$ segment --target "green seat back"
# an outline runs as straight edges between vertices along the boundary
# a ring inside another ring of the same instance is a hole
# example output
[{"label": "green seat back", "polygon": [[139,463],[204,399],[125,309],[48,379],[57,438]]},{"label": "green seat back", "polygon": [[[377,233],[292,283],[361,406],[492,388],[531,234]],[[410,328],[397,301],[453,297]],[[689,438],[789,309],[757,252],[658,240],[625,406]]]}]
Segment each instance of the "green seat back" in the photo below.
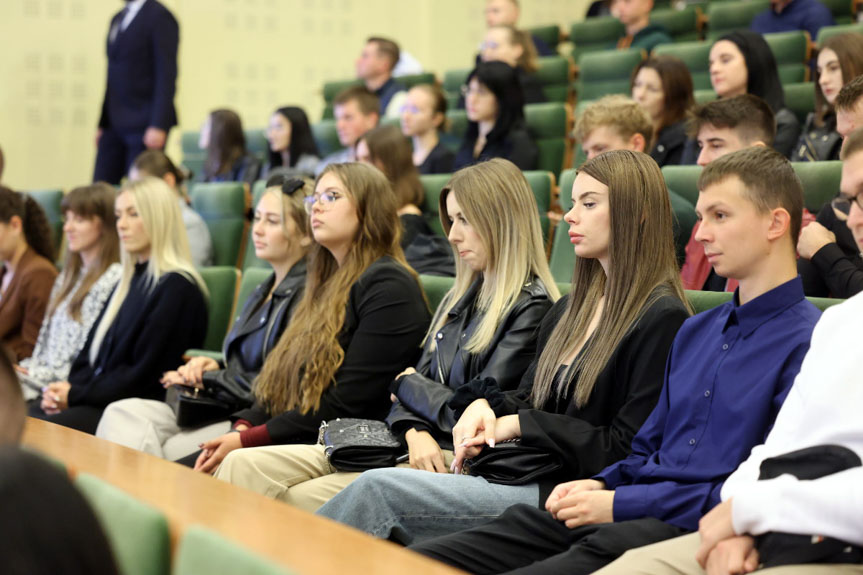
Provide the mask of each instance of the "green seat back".
[{"label": "green seat back", "polygon": [[168,575],[170,567],[170,538],[168,522],[161,512],[112,485],[94,476],[84,473],[78,473],[74,483],[91,505],[106,534],[118,564],[121,575]]},{"label": "green seat back", "polygon": [[538,212],[543,238],[548,237],[549,225],[548,212],[551,206],[552,191],[555,181],[555,177],[551,172],[538,170],[536,171],[525,171],[523,173],[532,191],[537,204]]},{"label": "green seat back", "polygon": [[396,82],[400,83],[408,89],[410,89],[417,85],[428,84],[436,84],[437,80],[434,74],[430,72],[428,73],[424,73],[400,76],[395,78]]},{"label": "green seat back", "polygon": [[236,267],[224,266],[217,267],[206,267],[199,270],[207,286],[209,293],[209,315],[207,335],[204,344],[204,349],[212,351],[221,351],[225,337],[232,322],[232,312],[240,274]]},{"label": "green seat back", "polygon": [[292,575],[291,571],[223,537],[215,532],[200,526],[190,526],[185,532],[180,543],[179,550],[174,564],[173,575],[197,575],[201,574],[214,575]]},{"label": "green seat back", "polygon": [[527,28],[525,31],[538,38],[547,44],[551,50],[556,51],[560,41],[560,27],[556,25],[545,25],[547,26],[542,26]]},{"label": "green seat back", "polygon": [[439,208],[439,203],[440,193],[442,189],[451,178],[452,174],[430,174],[428,175],[421,175],[420,179],[424,189],[425,195],[425,199],[423,209],[423,214],[430,227],[438,234],[444,235],[443,228],[440,221]]},{"label": "green seat back", "polygon": [[717,292],[690,290],[686,290],[685,293],[688,301],[696,314],[716,307],[730,300],[733,296],[733,292]]},{"label": "green seat back", "polygon": [[[260,259],[256,256],[253,242],[251,236],[246,238],[246,246],[242,264],[244,270],[253,267],[267,267],[270,265],[265,261]],[[266,188],[266,180],[257,180],[252,187],[252,192],[251,209],[253,212],[257,205]],[[248,232],[250,234],[253,232],[250,225]]]},{"label": "green seat back", "polygon": [[701,166],[678,166],[669,165],[662,167],[662,172],[667,188],[688,201],[694,206],[697,202],[698,198],[698,193],[697,182],[702,170]]},{"label": "green seat back", "polygon": [[708,30],[706,37],[707,41],[711,43],[726,33],[736,30],[748,29],[754,17],[770,7],[769,0],[739,0],[741,1],[713,2],[707,4]]},{"label": "green seat back", "polygon": [[574,43],[573,57],[577,60],[586,53],[614,48],[619,38],[625,35],[625,29],[622,23],[614,17],[606,16],[587,19],[581,22],[573,23],[570,29],[570,41]]},{"label": "green seat back", "polygon": [[467,78],[471,71],[470,67],[469,68],[457,69],[447,70],[444,74],[443,84],[442,86],[444,91],[448,93],[460,93],[462,86],[466,84]]},{"label": "green seat back", "polygon": [[362,81],[358,79],[348,79],[350,80],[345,80],[325,82],[323,86],[323,96],[326,103],[331,104],[337,95],[342,91],[348,88],[362,85]]},{"label": "green seat back", "polygon": [[273,272],[272,268],[268,267],[250,267],[243,270],[242,276],[237,294],[236,304],[234,307],[234,316],[232,319],[232,323],[238,320],[243,307],[255,288],[266,280]]},{"label": "green seat back", "polygon": [[809,58],[809,38],[808,33],[801,31],[791,31],[778,33],[765,34],[764,38],[773,53],[777,63],[780,79],[783,84],[802,82],[806,81],[807,68],[806,64]]},{"label": "green seat back", "polygon": [[467,130],[468,120],[465,109],[452,109],[447,111],[446,115],[447,119],[445,130],[441,133],[441,142],[453,151],[457,151],[461,145],[462,141]]},{"label": "green seat back", "polygon": [[202,173],[206,158],[206,151],[199,148],[198,146],[200,134],[196,131],[189,131],[181,133],[182,164],[194,175],[198,175]]},{"label": "green seat back", "polygon": [[796,116],[802,125],[805,121],[808,114],[814,112],[815,100],[815,84],[811,82],[804,83],[784,84],[785,104]]},{"label": "green seat back", "polygon": [[693,81],[693,86],[695,90],[705,90],[712,89],[709,71],[709,55],[711,44],[704,42],[683,42],[679,43],[658,45],[653,51],[653,56],[666,55],[674,56],[682,60],[689,70]]},{"label": "green seat back", "polygon": [[670,34],[675,43],[680,42],[689,42],[698,40],[698,10],[695,6],[691,5],[680,10],[669,8],[654,9],[650,14],[650,23],[663,26]]},{"label": "green seat back", "polygon": [[[556,226],[552,243],[549,264],[552,275],[557,282],[567,282],[571,280],[574,267],[575,257],[574,251],[568,235],[569,226],[562,219]],[[568,212],[572,207],[571,195],[572,187],[576,174],[576,170],[570,169],[562,172],[560,180],[559,195],[559,203],[564,213]]]},{"label": "green seat back", "polygon": [[579,77],[576,87],[577,96],[579,100],[589,100],[596,99],[608,94],[630,94],[630,82],[632,71],[644,57],[644,51],[636,48],[625,50],[613,50],[587,53],[580,56],[578,63],[579,71]]},{"label": "green seat back", "polygon": [[559,56],[552,56],[548,57],[543,57],[538,59],[538,69],[536,73],[537,80],[541,83],[547,101],[552,102],[568,102],[571,91],[571,61],[567,58]]},{"label": "green seat back", "polygon": [[570,123],[570,115],[566,104],[554,102],[539,104],[529,104],[524,107],[525,117],[528,130],[535,141],[539,150],[537,169],[551,172],[557,176],[563,168],[568,146],[567,134]]},{"label": "green seat back", "polygon": [[807,297],[806,299],[820,310],[823,312],[830,307],[837,305],[844,302],[844,299],[827,298],[817,297]]},{"label": "green seat back", "polygon": [[325,119],[311,125],[313,137],[318,147],[322,158],[332,153],[342,149],[336,129],[335,120],[331,119]]},{"label": "green seat back", "polygon": [[565,282],[555,281],[556,284],[559,290],[562,297],[569,294],[571,291],[572,284],[569,282]]},{"label": "green seat back", "polygon": [[433,314],[440,304],[446,294],[452,287],[454,283],[454,278],[448,277],[425,275],[421,275],[420,278],[424,292],[428,301]]},{"label": "green seat back", "polygon": [[669,190],[669,197],[674,219],[674,239],[676,255],[679,263],[681,267],[685,260],[685,249],[691,235],[692,229],[697,221],[697,217],[694,209],[694,205],[688,200],[673,191]]},{"label": "green seat back", "polygon": [[238,182],[223,182],[219,183],[197,183],[191,186],[190,193],[193,208],[201,215],[208,227],[212,239],[214,255],[214,266],[236,266],[243,248],[245,239],[244,234],[247,224],[246,215],[247,205],[245,184]]},{"label": "green seat back", "polygon": [[839,192],[841,176],[842,161],[820,161],[818,162],[796,162],[792,164],[803,185],[804,193],[804,204],[809,211],[815,214]]},{"label": "green seat back", "polygon": [[708,88],[710,89],[696,90],[694,92],[694,98],[697,104],[702,105],[718,99],[717,95],[712,88]]},{"label": "green seat back", "polygon": [[61,204],[64,196],[63,191],[59,189],[46,189],[42,190],[30,190],[25,192],[38,203],[45,213],[50,226],[55,253],[55,257],[59,256],[59,252],[63,237],[63,216]]},{"label": "green seat back", "polygon": [[266,137],[266,129],[255,129],[253,130],[244,130],[247,152],[255,157],[262,163],[267,162],[269,157],[269,143]]},{"label": "green seat back", "polygon": [[851,11],[852,7],[852,3],[851,0],[820,0],[822,4],[828,7],[837,25],[846,25],[852,23],[853,15]]},{"label": "green seat back", "polygon": [[857,23],[855,24],[851,24],[823,27],[819,30],[817,38],[817,45],[821,46],[826,39],[839,34],[848,33],[852,33],[863,34],[863,23]]}]

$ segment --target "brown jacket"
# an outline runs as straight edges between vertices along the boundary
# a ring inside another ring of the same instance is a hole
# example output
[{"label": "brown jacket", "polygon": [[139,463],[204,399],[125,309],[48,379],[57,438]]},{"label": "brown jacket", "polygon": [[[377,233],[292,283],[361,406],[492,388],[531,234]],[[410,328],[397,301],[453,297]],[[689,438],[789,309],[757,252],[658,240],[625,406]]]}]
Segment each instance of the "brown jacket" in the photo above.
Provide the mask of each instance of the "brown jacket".
[{"label": "brown jacket", "polygon": [[[16,271],[7,288],[0,298],[0,341],[15,362],[30,356],[35,345],[49,300],[51,291],[58,272],[51,262],[28,247],[19,262]],[[0,267],[0,282],[6,272],[5,267]]]}]

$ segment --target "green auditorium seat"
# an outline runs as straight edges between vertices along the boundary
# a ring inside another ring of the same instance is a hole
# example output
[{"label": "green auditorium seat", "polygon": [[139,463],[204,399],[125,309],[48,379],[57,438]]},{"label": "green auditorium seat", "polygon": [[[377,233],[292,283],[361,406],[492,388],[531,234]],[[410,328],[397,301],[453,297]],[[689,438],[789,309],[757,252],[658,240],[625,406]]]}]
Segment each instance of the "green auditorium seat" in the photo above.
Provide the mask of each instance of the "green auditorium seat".
[{"label": "green auditorium seat", "polygon": [[805,82],[807,78],[807,64],[810,54],[810,41],[808,32],[802,31],[792,31],[779,33],[765,34],[764,38],[771,50],[776,60],[780,78],[782,84]]},{"label": "green auditorium seat", "polygon": [[46,189],[42,190],[30,190],[25,192],[38,203],[45,213],[51,229],[52,239],[56,256],[58,256],[63,239],[63,216],[61,204],[64,196],[63,191],[59,189]]},{"label": "green auditorium seat", "polygon": [[542,85],[543,91],[548,102],[568,102],[572,93],[571,87],[573,67],[569,58],[558,56],[544,57],[538,59],[538,69],[536,73],[536,78]]},{"label": "green auditorium seat", "polygon": [[246,185],[239,182],[224,182],[222,183],[197,183],[190,187],[192,206],[205,220],[211,235],[214,253],[214,266],[239,266],[239,257],[243,253],[247,224],[246,215],[248,207]]},{"label": "green auditorium seat", "polygon": [[557,176],[566,166],[571,150],[572,141],[569,137],[573,123],[571,109],[568,104],[555,102],[540,104],[529,104],[524,108],[527,127],[539,149],[539,155],[537,169],[551,172]]},{"label": "green auditorium seat", "polygon": [[551,206],[552,192],[555,185],[555,176],[552,172],[539,170],[537,171],[527,171],[523,172],[526,179],[532,191],[537,204],[539,218],[544,241],[548,237],[549,227],[549,223],[548,212]]},{"label": "green auditorium seat", "polygon": [[120,573],[124,575],[168,575],[170,568],[170,549],[171,545],[168,523],[162,513],[110,484],[94,476],[80,472],[75,479],[75,486],[81,491],[92,507],[106,534],[117,561]]},{"label": "green auditorium seat", "polygon": [[448,277],[425,275],[420,276],[423,289],[429,304],[429,306],[433,314],[440,304],[446,294],[452,286],[454,282],[454,278]]},{"label": "green auditorium seat", "polygon": [[217,352],[221,350],[224,339],[232,322],[232,312],[240,278],[240,272],[235,267],[227,266],[220,266],[216,267],[206,267],[199,270],[207,286],[209,293],[209,299],[208,303],[209,313],[208,328],[204,346],[205,350]]},{"label": "green auditorium seat", "polygon": [[853,20],[852,9],[852,4],[851,0],[820,0],[822,4],[828,7],[834,19],[835,25],[847,25],[852,24]]},{"label": "green auditorium seat", "polygon": [[467,129],[468,121],[465,109],[452,109],[447,111],[446,115],[447,119],[445,130],[442,131],[440,138],[442,143],[453,151],[457,151],[461,145],[462,141]]},{"label": "green auditorium seat", "polygon": [[804,124],[807,116],[810,112],[814,112],[815,102],[815,87],[814,83],[809,82],[805,83],[784,84],[785,103],[788,108],[793,111],[802,125]]},{"label": "green auditorium seat", "polygon": [[342,149],[336,129],[335,121],[331,119],[325,119],[311,125],[313,137],[318,147],[322,158],[332,153]]},{"label": "green auditorium seat", "polygon": [[244,130],[247,152],[256,157],[259,161],[263,163],[267,161],[269,157],[269,143],[266,137],[266,129],[253,129],[251,130]]},{"label": "green auditorium seat", "polygon": [[833,199],[839,191],[841,176],[841,161],[820,161],[818,162],[796,162],[792,164],[803,185],[804,191],[804,202],[807,209],[816,215],[824,205]]},{"label": "green auditorium seat", "polygon": [[695,5],[690,5],[680,10],[672,8],[668,8],[654,9],[650,14],[650,23],[663,26],[670,34],[675,43],[680,42],[689,42],[698,40],[698,22],[699,10]]},{"label": "green auditorium seat", "polygon": [[206,159],[206,151],[199,148],[198,146],[200,135],[197,131],[183,132],[181,136],[182,164],[194,175],[202,174]]},{"label": "green auditorium seat", "polygon": [[615,48],[617,40],[626,33],[622,23],[614,17],[608,16],[587,19],[581,22],[572,23],[569,38],[574,45],[572,56],[577,62],[582,55],[590,52],[601,51]]},{"label": "green auditorium seat", "polygon": [[[561,219],[555,228],[549,260],[549,264],[552,275],[557,282],[567,282],[571,280],[575,259],[574,251],[568,235],[569,226]],[[575,169],[568,169],[561,174],[559,200],[560,206],[564,213],[572,209],[571,192],[576,173]]]},{"label": "green auditorium seat", "polygon": [[466,83],[467,78],[472,69],[468,68],[461,68],[457,69],[447,70],[444,74],[442,88],[445,93],[459,96],[462,88]]},{"label": "green auditorium seat", "polygon": [[657,46],[653,51],[653,55],[657,56],[662,55],[671,55],[679,58],[685,63],[691,74],[695,90],[712,90],[709,71],[709,54],[711,45],[706,42],[680,42],[682,43],[666,44]]},{"label": "green auditorium seat", "polygon": [[696,314],[716,307],[730,300],[733,296],[733,292],[717,292],[690,290],[686,290],[685,293],[688,301]]},{"label": "green auditorium seat", "polygon": [[578,60],[579,75],[576,85],[576,92],[578,100],[593,100],[608,94],[629,94],[631,74],[636,65],[645,58],[645,52],[637,48],[625,50],[611,50],[600,52],[592,52],[584,54]]},{"label": "green auditorium seat", "polygon": [[425,200],[423,208],[423,214],[430,227],[438,234],[444,235],[443,229],[440,221],[439,210],[439,199],[441,191],[453,174],[430,174],[428,175],[421,175],[420,179],[425,192]]},{"label": "green auditorium seat", "polygon": [[706,40],[711,43],[726,33],[736,30],[749,29],[751,22],[756,15],[770,7],[770,0],[741,0],[737,1],[715,2],[708,3],[707,8],[708,26]]},{"label": "green auditorium seat", "polygon": [[837,305],[845,301],[846,300],[840,299],[831,298],[813,297],[805,298],[823,312],[830,307]]},{"label": "green auditorium seat", "polygon": [[697,182],[702,170],[701,166],[677,166],[667,165],[661,169],[667,188],[688,201],[694,206],[697,202],[698,198],[698,193]]},{"label": "green auditorium seat", "polygon": [[528,28],[525,31],[545,42],[551,50],[556,52],[560,41],[561,32],[559,25],[547,25]]},{"label": "green auditorium seat", "polygon": [[694,92],[694,98],[697,105],[705,104],[714,100],[718,99],[718,97],[711,87],[708,89],[696,89]]},{"label": "green auditorium seat", "polygon": [[178,553],[174,564],[173,575],[198,575],[202,574],[213,575],[292,575],[291,571],[223,537],[215,532],[200,526],[190,526],[185,532],[180,542]]},{"label": "green auditorium seat", "polygon": [[817,45],[821,45],[828,38],[839,34],[848,33],[854,33],[863,34],[863,23],[858,23],[854,24],[840,25],[835,26],[823,27],[819,30],[817,38]]},{"label": "green auditorium seat", "polygon": [[231,323],[235,322],[239,317],[242,310],[243,306],[256,287],[265,281],[273,272],[272,268],[268,264],[264,263],[264,267],[250,267],[243,270],[242,276],[234,305],[234,316]]},{"label": "green auditorium seat", "polygon": [[408,89],[410,89],[417,85],[426,84],[436,84],[437,80],[434,73],[429,72],[417,74],[400,76],[395,78],[395,80],[403,85]]}]

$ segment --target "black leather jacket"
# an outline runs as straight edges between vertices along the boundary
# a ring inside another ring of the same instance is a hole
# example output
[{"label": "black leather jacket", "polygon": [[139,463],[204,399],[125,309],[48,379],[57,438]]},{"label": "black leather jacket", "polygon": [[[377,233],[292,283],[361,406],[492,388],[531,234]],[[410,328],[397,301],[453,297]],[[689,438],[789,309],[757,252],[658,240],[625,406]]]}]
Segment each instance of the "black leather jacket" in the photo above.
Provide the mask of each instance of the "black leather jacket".
[{"label": "black leather jacket", "polygon": [[427,342],[416,368],[417,373],[401,377],[393,382],[391,390],[397,397],[387,418],[387,423],[398,436],[411,429],[427,431],[445,448],[452,449],[451,431],[456,422],[453,411],[446,405],[457,388],[474,379],[493,378],[505,389],[516,389],[521,377],[535,356],[537,329],[542,319],[553,304],[542,281],[535,279],[524,285],[515,304],[505,318],[500,322],[490,345],[481,353],[471,354],[462,349],[462,344],[468,340],[481,319],[481,314],[474,313],[474,307],[482,282],[476,281],[450,311],[448,320],[435,335],[435,349],[431,350],[431,342]]},{"label": "black leather jacket", "polygon": [[253,381],[262,367],[265,358],[277,343],[303,293],[306,274],[306,262],[302,260],[294,265],[273,293],[270,301],[265,302],[275,280],[275,274],[256,287],[243,306],[240,316],[225,339],[223,346],[224,369],[204,373],[203,380],[206,389],[221,399],[231,402],[239,408],[250,406],[254,400],[251,391]]}]

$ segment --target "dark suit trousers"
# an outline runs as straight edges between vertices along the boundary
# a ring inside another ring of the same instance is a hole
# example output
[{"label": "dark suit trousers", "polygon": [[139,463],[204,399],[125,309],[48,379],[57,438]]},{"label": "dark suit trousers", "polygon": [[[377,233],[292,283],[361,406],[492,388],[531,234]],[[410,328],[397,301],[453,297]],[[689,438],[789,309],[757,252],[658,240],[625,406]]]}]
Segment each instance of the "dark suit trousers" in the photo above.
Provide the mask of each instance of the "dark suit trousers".
[{"label": "dark suit trousers", "polygon": [[57,414],[53,415],[46,414],[40,407],[41,398],[29,401],[29,416],[74,429],[90,434],[95,434],[97,428],[103,412],[104,408],[84,405],[71,407]]},{"label": "dark suit trousers", "polygon": [[688,532],[653,518],[583,526],[571,530],[562,522],[555,520],[549,512],[528,505],[520,504],[511,507],[497,519],[482,526],[427,541],[410,547],[414,551],[471,573],[482,574],[512,573],[517,574],[564,574],[571,575],[590,574],[615,560],[627,550],[672,538]]},{"label": "dark suit trousers", "polygon": [[116,185],[120,183],[128,171],[136,157],[146,149],[143,140],[145,129],[137,130],[117,130],[110,128],[105,128],[99,141],[97,151],[97,155],[93,178],[94,182],[101,181]]}]

